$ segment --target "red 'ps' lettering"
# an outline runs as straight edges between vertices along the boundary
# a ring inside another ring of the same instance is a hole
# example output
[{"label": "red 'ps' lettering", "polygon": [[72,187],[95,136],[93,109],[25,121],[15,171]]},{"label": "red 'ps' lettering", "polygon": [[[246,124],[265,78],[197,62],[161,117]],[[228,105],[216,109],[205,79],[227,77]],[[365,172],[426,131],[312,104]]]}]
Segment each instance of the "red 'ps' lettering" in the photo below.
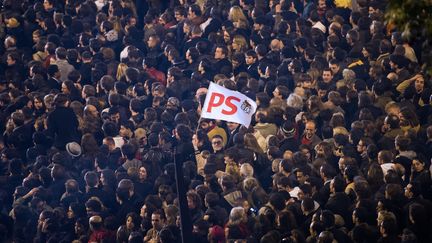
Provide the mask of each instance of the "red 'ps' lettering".
[{"label": "red 'ps' lettering", "polygon": [[[213,107],[217,107],[223,104],[225,97],[223,94],[217,93],[215,92],[211,94],[210,100],[207,108],[207,112],[211,112],[211,111]],[[216,97],[220,98],[215,102]]]},{"label": "red 'ps' lettering", "polygon": [[211,112],[213,108],[218,107],[225,103],[225,105],[230,109],[222,109],[222,114],[227,115],[232,115],[236,113],[238,108],[237,107],[233,102],[234,101],[240,102],[239,98],[233,96],[229,96],[225,99],[224,95],[220,93],[213,92],[211,95],[208,105],[207,110],[207,112]]},{"label": "red 'ps' lettering", "polygon": [[236,97],[230,96],[226,99],[225,103],[230,109],[231,107],[231,111],[223,110],[222,109],[222,114],[227,115],[232,115],[236,113],[237,111],[237,106],[235,106],[232,102],[233,100],[239,102],[240,102],[240,99]]}]

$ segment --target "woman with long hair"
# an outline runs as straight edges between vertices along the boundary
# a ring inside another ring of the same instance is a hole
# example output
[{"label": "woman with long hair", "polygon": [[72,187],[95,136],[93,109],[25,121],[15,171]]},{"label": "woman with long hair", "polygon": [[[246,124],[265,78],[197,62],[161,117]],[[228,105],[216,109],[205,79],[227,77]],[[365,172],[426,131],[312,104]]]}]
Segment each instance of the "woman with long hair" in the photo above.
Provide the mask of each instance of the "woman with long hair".
[{"label": "woman with long hair", "polygon": [[33,99],[33,103],[34,111],[33,116],[37,118],[40,117],[45,114],[46,110],[43,99],[43,96],[35,96]]},{"label": "woman with long hair", "polygon": [[139,216],[139,215],[134,212],[131,212],[127,214],[125,224],[119,227],[117,231],[117,242],[124,243],[128,242],[129,235],[133,232],[135,231],[139,231],[140,230],[140,226],[141,220]]},{"label": "woman with long hair", "polygon": [[63,93],[69,96],[69,99],[72,101],[80,101],[81,99],[81,93],[80,91],[75,85],[72,81],[68,80],[64,82],[63,81],[61,88],[62,93]]},{"label": "woman with long hair", "polygon": [[414,112],[408,108],[405,107],[400,110],[399,114],[400,126],[403,131],[407,131],[411,129],[412,129],[417,133],[420,129],[420,123],[418,119],[418,117],[415,112]]},{"label": "woman with long hair", "polygon": [[371,190],[373,193],[377,192],[384,182],[384,175],[383,171],[381,167],[378,163],[372,163],[369,167],[368,171],[367,172],[367,180],[371,188]]},{"label": "woman with long hair", "polygon": [[81,140],[82,154],[85,156],[95,157],[99,151],[99,147],[95,138],[92,134],[88,133],[87,133],[82,136]]},{"label": "woman with long hair", "polygon": [[251,150],[255,153],[262,154],[264,153],[260,146],[259,145],[254,135],[250,133],[246,133],[244,136],[244,143],[246,148]]},{"label": "woman with long hair", "polygon": [[242,35],[235,35],[232,39],[232,45],[231,43],[232,51],[232,55],[239,53],[241,53],[243,54],[248,50],[249,46],[247,42],[245,37]]},{"label": "woman with long hair", "polygon": [[228,20],[230,20],[237,29],[248,29],[249,27],[249,23],[245,14],[240,6],[232,6],[230,10],[228,16]]},{"label": "woman with long hair", "polygon": [[422,159],[416,158],[412,160],[411,172],[412,171],[410,178],[410,182],[416,182],[420,183],[423,192],[427,192],[430,187],[432,184],[431,176],[428,169],[426,162],[425,163]]}]

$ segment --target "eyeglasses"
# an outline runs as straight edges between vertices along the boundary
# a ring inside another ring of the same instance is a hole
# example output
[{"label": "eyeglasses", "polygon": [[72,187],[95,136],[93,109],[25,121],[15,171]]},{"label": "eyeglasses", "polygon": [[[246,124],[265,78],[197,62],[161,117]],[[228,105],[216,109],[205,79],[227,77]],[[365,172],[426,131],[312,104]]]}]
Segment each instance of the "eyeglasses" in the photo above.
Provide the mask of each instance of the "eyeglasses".
[{"label": "eyeglasses", "polygon": [[214,145],[218,145],[222,144],[222,141],[215,141],[211,143]]}]

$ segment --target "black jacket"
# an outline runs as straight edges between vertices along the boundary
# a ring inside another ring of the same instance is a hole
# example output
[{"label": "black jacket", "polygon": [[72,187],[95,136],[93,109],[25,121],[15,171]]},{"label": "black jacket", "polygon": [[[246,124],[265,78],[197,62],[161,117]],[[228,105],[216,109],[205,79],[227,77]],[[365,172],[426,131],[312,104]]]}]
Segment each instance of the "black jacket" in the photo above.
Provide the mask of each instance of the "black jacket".
[{"label": "black jacket", "polygon": [[54,111],[51,112],[48,116],[47,122],[48,130],[49,134],[54,138],[54,146],[61,150],[65,150],[65,145],[70,142],[80,142],[80,135],[78,129],[78,120],[75,114],[71,108],[67,107],[56,107]]},{"label": "black jacket", "polygon": [[333,213],[341,215],[345,221],[345,225],[349,227],[353,226],[352,225],[352,220],[351,213],[350,209],[352,205],[351,201],[347,194],[343,192],[338,192],[333,195],[330,196],[325,207],[327,209],[332,211]]}]

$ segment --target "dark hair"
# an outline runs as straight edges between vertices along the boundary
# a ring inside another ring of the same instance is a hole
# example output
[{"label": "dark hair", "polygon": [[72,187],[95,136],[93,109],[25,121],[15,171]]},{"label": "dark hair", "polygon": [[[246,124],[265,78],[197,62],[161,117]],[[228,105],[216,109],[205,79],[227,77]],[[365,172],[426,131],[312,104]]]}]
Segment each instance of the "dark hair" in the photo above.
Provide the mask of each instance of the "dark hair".
[{"label": "dark hair", "polygon": [[178,135],[181,141],[191,141],[192,136],[192,132],[190,128],[187,126],[183,124],[178,124],[176,128],[176,132]]},{"label": "dark hair", "polygon": [[127,159],[130,160],[134,159],[135,155],[137,149],[136,148],[133,144],[129,143],[126,144],[125,144],[121,147],[121,151],[124,156],[126,156]]},{"label": "dark hair", "polygon": [[89,171],[85,174],[84,179],[87,185],[91,187],[95,187],[97,184],[99,180],[99,179],[98,175],[94,172],[93,171]]}]

